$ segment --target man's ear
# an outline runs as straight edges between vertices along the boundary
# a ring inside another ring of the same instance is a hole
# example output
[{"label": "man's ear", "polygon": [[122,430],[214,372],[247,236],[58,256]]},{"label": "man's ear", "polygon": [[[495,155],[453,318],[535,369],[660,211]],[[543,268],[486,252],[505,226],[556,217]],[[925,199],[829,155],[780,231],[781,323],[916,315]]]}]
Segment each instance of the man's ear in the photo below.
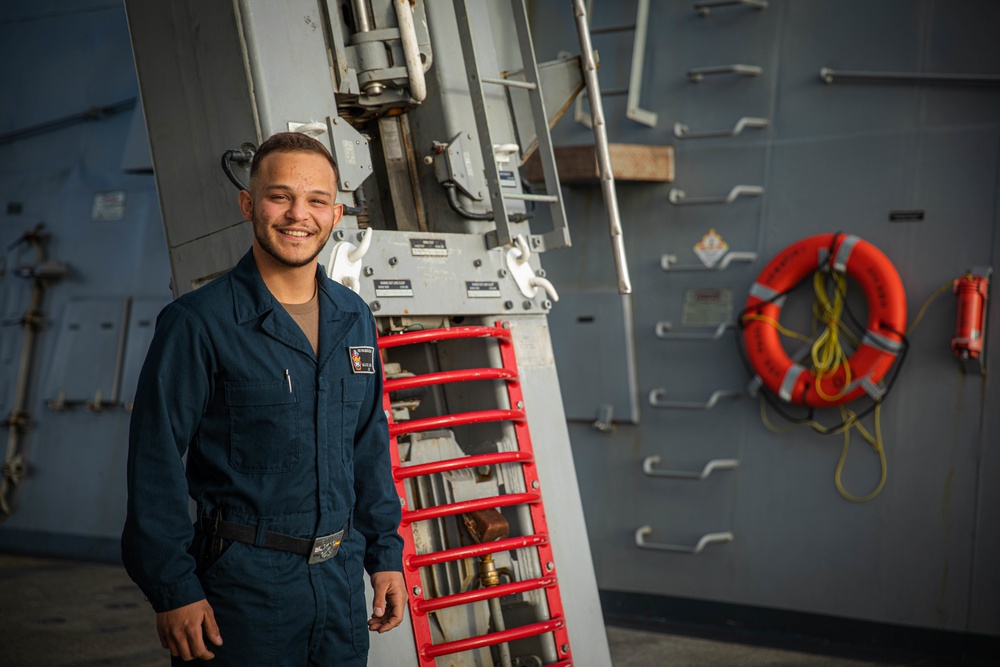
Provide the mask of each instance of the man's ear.
[{"label": "man's ear", "polygon": [[246,190],[241,190],[239,194],[239,205],[242,213],[246,221],[252,221],[253,213],[253,201],[250,193]]},{"label": "man's ear", "polygon": [[341,221],[343,214],[344,208],[343,204],[337,203],[334,205],[334,209],[333,228]]}]

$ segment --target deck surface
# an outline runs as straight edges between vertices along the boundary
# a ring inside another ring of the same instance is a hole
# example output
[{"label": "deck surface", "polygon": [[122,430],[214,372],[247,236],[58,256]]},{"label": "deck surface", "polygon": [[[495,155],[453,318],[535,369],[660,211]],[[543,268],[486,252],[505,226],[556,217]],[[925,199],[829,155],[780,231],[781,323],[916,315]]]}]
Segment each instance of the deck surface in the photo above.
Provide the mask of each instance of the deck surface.
[{"label": "deck surface", "polygon": [[[62,560],[0,555],[0,665],[11,667],[162,667],[169,665],[169,654],[158,645],[152,611],[121,566]],[[839,651],[794,650],[741,643],[702,636],[664,632],[659,629],[620,626],[616,620],[606,628],[614,667],[717,666],[871,667],[891,665],[929,667],[968,663],[950,663],[928,658],[858,657]],[[579,667],[604,667],[587,665],[584,656],[576,656]]]}]

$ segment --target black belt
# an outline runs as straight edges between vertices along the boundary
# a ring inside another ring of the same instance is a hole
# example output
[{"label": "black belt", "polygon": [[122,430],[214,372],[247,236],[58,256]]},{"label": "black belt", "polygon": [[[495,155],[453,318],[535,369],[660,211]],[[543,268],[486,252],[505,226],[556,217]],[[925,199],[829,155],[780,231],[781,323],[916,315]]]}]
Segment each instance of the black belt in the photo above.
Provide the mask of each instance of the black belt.
[{"label": "black belt", "polygon": [[[337,553],[346,528],[346,524],[344,529],[332,534],[312,539],[295,537],[270,531],[265,532],[261,546],[265,548],[307,556],[309,564],[319,563],[334,557]],[[203,516],[201,520],[202,531],[208,536],[221,540],[227,540],[252,545],[257,545],[257,529],[251,526],[234,523],[222,520],[216,512],[212,517]]]}]

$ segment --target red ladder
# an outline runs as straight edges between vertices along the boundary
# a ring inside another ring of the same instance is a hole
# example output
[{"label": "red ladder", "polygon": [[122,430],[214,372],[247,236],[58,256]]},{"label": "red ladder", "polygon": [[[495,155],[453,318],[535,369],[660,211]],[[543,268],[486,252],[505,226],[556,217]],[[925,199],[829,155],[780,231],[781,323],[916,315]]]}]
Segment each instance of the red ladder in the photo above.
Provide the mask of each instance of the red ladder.
[{"label": "red ladder", "polygon": [[[572,662],[569,641],[529,432],[509,324],[498,322],[496,327],[473,326],[418,331],[380,337],[379,346],[382,350],[408,345],[471,338],[492,338],[499,344],[502,367],[454,370],[386,380],[382,402],[389,418],[390,449],[394,479],[399,498],[406,499],[405,480],[436,473],[506,463],[520,463],[527,491],[412,510],[404,506],[400,533],[404,540],[404,577],[410,593],[410,610],[420,667],[434,667],[438,657],[545,634],[552,632],[559,659],[552,667],[571,667]],[[533,590],[544,590],[550,619],[518,627],[433,645],[428,612]],[[425,597],[420,576],[420,568],[458,560],[526,548],[535,547],[544,572],[542,577],[432,598]],[[475,510],[522,505],[529,506],[533,534],[417,555],[412,528],[414,522],[464,514]],[[499,421],[513,422],[517,451],[483,454],[408,466],[401,465],[397,440],[400,435],[460,425]],[[496,409],[444,415],[396,423],[392,416],[389,394],[400,390],[473,380],[505,380],[511,409]]]}]

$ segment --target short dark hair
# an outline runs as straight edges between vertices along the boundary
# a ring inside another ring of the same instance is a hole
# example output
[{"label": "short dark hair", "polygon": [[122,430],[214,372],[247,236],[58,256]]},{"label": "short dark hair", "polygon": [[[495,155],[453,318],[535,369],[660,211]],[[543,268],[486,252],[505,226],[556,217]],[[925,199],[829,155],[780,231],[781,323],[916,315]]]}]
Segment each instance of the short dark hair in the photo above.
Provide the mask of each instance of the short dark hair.
[{"label": "short dark hair", "polygon": [[329,151],[323,144],[314,138],[300,132],[281,132],[273,135],[263,142],[256,151],[252,160],[250,171],[250,179],[252,184],[262,161],[269,154],[279,152],[304,152],[317,154],[325,158],[331,166],[335,175],[335,180],[339,178],[339,171],[336,163]]}]

